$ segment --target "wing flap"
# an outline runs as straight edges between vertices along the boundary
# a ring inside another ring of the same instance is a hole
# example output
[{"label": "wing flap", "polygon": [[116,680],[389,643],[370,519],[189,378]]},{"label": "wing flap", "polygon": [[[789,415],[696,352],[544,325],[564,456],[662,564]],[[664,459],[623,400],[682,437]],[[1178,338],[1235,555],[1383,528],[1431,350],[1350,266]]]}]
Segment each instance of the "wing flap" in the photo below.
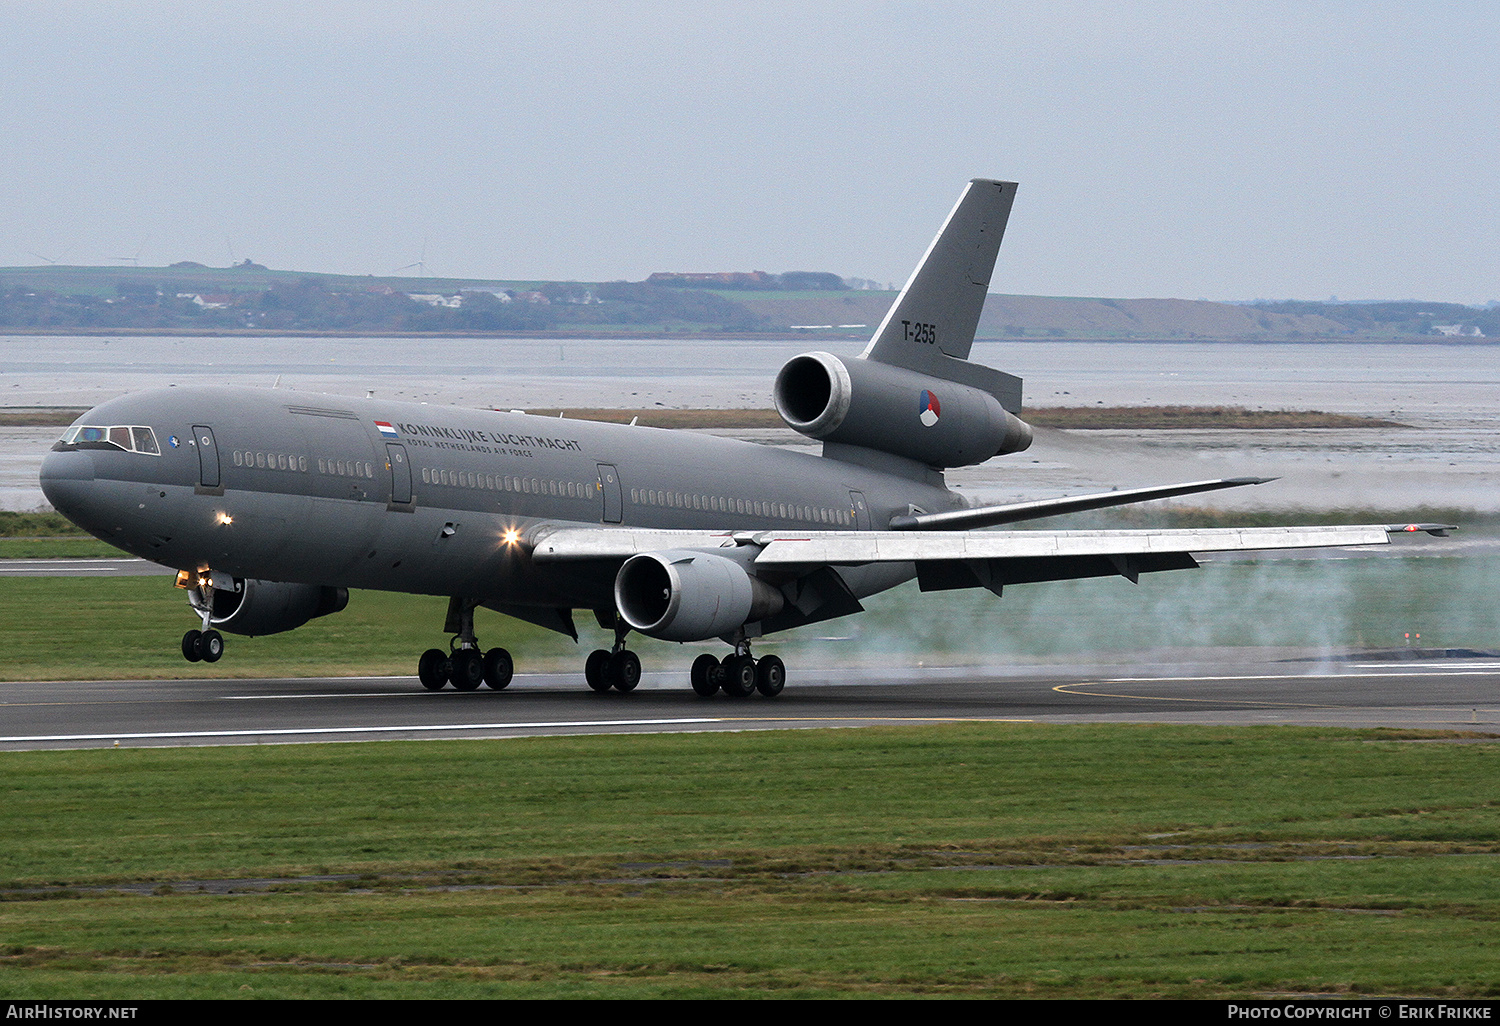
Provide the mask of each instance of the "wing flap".
[{"label": "wing flap", "polygon": [[933,560],[984,560],[1266,550],[1388,544],[1388,531],[1384,525],[1092,531],[947,532],[939,533],[888,532],[831,532],[771,538],[755,562],[757,566],[815,565],[854,565],[879,562],[919,562]]},{"label": "wing flap", "polygon": [[860,565],[869,563],[1124,556],[1376,545],[1389,543],[1389,533],[1436,525],[1355,525],[1192,529],[1064,531],[941,531],[798,532],[792,531],[722,532],[583,527],[551,527],[540,529],[530,541],[535,562],[600,559],[621,560],[640,553],[676,549],[708,549],[752,545],[762,549],[754,563],[758,566]]}]

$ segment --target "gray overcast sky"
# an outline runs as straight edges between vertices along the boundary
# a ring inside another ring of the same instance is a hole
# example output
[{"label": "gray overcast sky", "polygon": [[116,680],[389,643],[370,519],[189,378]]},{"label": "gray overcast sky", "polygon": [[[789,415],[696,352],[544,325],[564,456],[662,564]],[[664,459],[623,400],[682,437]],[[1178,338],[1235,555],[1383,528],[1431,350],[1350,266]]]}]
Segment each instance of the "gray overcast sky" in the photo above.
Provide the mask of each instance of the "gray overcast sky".
[{"label": "gray overcast sky", "polygon": [[435,3],[0,2],[0,266],[39,263],[32,252],[68,263],[228,263],[232,254],[280,268],[383,275],[423,257],[432,274],[590,280],[638,279],[656,270],[821,270],[901,283],[969,177],[1001,177],[1022,183],[992,289],[1026,294],[1190,298],[1417,298],[1478,303],[1500,296],[1500,5],[1493,3],[885,3]]}]

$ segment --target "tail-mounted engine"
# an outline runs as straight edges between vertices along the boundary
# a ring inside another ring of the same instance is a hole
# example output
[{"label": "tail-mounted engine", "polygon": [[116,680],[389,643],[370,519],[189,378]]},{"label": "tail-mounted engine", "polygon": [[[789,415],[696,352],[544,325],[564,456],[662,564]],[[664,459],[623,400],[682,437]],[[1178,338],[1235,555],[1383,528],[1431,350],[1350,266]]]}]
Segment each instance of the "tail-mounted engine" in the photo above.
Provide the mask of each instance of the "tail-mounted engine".
[{"label": "tail-mounted engine", "polygon": [[721,555],[693,550],[671,550],[635,555],[625,561],[617,575],[614,589],[616,606],[622,618],[637,632],[667,641],[699,641],[730,634],[742,626],[774,615],[784,607],[783,593],[749,573],[739,562]]},{"label": "tail-mounted engine", "polygon": [[[826,352],[812,352],[793,357],[778,373],[774,394],[777,410],[788,426],[805,435],[828,442],[864,447],[901,456],[938,468],[976,465],[997,455],[1025,450],[1032,442],[1031,427],[1004,407],[995,391],[867,359],[844,360]],[[1019,380],[974,364],[952,360],[968,376],[986,375],[1016,383],[1014,406],[1019,410]]]},{"label": "tail-mounted engine", "polygon": [[324,586],[235,578],[226,580],[222,574],[215,572],[210,575],[199,575],[199,586],[187,586],[190,604],[200,616],[209,612],[208,626],[225,632],[253,637],[279,633],[297,628],[312,619],[344,610],[348,602],[348,589]]}]

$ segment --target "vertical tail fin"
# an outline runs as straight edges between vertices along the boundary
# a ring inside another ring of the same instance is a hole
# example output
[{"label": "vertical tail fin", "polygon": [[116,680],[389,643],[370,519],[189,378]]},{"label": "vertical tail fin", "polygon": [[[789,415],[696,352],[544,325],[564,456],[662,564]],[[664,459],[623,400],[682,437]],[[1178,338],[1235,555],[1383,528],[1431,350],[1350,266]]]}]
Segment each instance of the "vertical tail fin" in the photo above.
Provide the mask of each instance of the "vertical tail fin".
[{"label": "vertical tail fin", "polygon": [[863,353],[865,359],[932,374],[945,363],[943,356],[967,361],[1016,190],[1016,183],[976,179],[970,182]]}]

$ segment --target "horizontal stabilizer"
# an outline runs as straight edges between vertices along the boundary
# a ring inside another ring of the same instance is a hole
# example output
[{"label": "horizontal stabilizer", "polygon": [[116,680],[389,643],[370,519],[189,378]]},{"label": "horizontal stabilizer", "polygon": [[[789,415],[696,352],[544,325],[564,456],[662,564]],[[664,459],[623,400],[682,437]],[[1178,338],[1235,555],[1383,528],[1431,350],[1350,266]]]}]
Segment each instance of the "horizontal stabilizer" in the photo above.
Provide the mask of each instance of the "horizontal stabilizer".
[{"label": "horizontal stabilizer", "polygon": [[893,530],[914,531],[929,530],[967,530],[1084,511],[1247,485],[1263,484],[1276,479],[1242,477],[1209,480],[1162,486],[1155,486],[992,506],[980,507],[936,513],[899,516],[892,519],[889,526]]}]

